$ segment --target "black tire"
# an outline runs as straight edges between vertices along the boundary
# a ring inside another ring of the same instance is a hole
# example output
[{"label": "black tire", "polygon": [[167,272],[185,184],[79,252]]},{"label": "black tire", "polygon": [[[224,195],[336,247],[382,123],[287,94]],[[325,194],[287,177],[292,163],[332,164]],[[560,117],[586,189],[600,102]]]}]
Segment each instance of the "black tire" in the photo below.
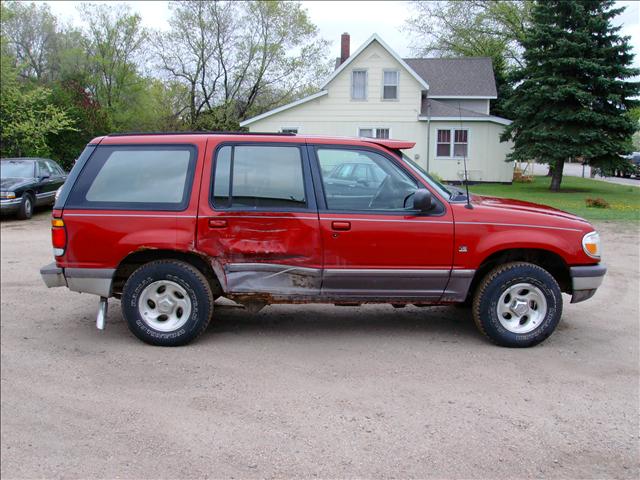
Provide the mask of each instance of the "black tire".
[{"label": "black tire", "polygon": [[23,220],[32,218],[34,206],[34,201],[33,196],[29,193],[24,193],[22,196],[22,200],[17,213],[17,218]]},{"label": "black tire", "polygon": [[[146,264],[137,269],[128,279],[124,285],[121,301],[122,313],[128,324],[130,331],[141,340],[151,345],[164,346],[179,346],[187,344],[197,338],[208,326],[213,310],[213,296],[208,280],[201,272],[191,265],[185,262],[174,260],[158,260]],[[157,281],[170,281],[182,287],[187,294],[191,310],[185,323],[174,331],[161,331],[153,328],[142,317],[139,306],[140,297],[148,286]]]},{"label": "black tire", "polygon": [[[548,338],[555,329],[562,315],[562,299],[560,287],[552,275],[542,268],[533,264],[522,262],[514,262],[498,266],[487,274],[479,285],[474,295],[473,308],[473,317],[478,329],[495,344],[507,347],[528,347],[536,345]],[[511,287],[521,283],[527,283],[537,288],[546,301],[546,313],[533,330],[525,333],[515,333],[504,327],[498,316],[498,302],[503,294]]]}]

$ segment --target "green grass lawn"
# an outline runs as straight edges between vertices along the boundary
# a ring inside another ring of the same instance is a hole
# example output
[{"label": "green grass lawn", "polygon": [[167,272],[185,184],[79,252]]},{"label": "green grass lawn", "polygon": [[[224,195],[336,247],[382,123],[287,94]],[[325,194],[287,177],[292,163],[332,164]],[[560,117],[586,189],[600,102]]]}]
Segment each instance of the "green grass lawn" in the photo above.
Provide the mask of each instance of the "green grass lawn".
[{"label": "green grass lawn", "polygon": [[[470,192],[477,194],[518,199],[551,206],[577,215],[589,220],[611,220],[640,221],[640,187],[619,185],[593,179],[565,176],[562,181],[561,192],[556,193],[549,191],[550,177],[537,176],[532,183],[514,183],[510,185],[492,184],[470,185]],[[586,198],[602,198],[610,204],[610,208],[599,208],[587,207],[585,202]]]}]

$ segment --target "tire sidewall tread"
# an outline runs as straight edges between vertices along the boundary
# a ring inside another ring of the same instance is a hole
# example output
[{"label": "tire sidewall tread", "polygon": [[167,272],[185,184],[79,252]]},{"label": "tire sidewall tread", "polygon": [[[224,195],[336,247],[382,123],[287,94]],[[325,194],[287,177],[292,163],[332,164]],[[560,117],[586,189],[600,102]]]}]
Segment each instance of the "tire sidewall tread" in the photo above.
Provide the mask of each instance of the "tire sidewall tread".
[{"label": "tire sidewall tread", "polygon": [[[553,333],[562,315],[562,299],[560,287],[552,275],[538,265],[525,262],[511,262],[495,268],[487,274],[481,282],[474,296],[472,312],[475,324],[481,333],[494,343],[508,347],[528,347],[541,343]],[[530,283],[541,290],[547,301],[547,313],[541,324],[531,332],[520,334],[510,332],[501,325],[496,310],[498,300],[505,287],[523,282]]]},{"label": "tire sidewall tread", "polygon": [[[179,346],[184,345],[196,339],[208,326],[213,310],[213,297],[209,283],[204,275],[197,269],[188,263],[176,260],[156,260],[143,265],[133,272],[124,285],[121,301],[122,313],[132,333],[141,340],[152,345],[167,346]],[[160,332],[147,325],[140,316],[138,305],[140,295],[149,284],[161,280],[168,280],[179,284],[185,289],[191,302],[191,313],[186,323],[175,332]]]}]

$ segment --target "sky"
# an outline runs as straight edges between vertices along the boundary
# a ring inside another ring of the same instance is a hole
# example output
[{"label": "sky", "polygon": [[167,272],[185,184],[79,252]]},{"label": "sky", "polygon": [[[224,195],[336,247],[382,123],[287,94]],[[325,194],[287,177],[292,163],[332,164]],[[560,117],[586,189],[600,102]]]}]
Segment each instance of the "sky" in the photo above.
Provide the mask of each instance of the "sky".
[{"label": "sky", "polygon": [[[339,55],[341,33],[348,32],[351,36],[351,51],[353,52],[374,33],[378,33],[390,47],[403,57],[411,56],[409,35],[401,31],[402,26],[411,13],[409,2],[401,1],[302,1],[303,5],[307,8],[311,21],[317,25],[321,37],[332,42],[332,57]],[[125,1],[132,9],[140,14],[146,27],[157,29],[167,29],[170,13],[168,1]],[[640,2],[628,1],[618,1],[617,5],[626,6],[627,10],[616,20],[623,26],[622,33],[631,36],[635,54],[635,65],[640,67]],[[70,1],[46,1],[57,16],[64,21],[79,25],[82,21],[76,8],[78,2]],[[91,3],[111,3],[105,1]]]}]

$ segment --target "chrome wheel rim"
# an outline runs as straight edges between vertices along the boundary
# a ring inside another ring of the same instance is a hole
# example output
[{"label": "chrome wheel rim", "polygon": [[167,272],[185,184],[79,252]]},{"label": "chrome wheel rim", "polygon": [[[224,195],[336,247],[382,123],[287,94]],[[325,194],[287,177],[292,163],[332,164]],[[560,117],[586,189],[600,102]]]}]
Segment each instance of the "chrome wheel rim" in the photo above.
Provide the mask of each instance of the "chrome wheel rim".
[{"label": "chrome wheel rim", "polygon": [[139,299],[138,306],[140,316],[144,323],[155,330],[163,332],[172,332],[182,327],[187,321],[191,312],[191,301],[187,292],[180,284],[167,280],[161,280],[149,284],[142,292]]},{"label": "chrome wheel rim", "polygon": [[523,334],[528,333],[540,326],[547,314],[547,301],[542,291],[537,287],[529,283],[519,283],[509,287],[503,292],[498,301],[497,308],[497,312],[498,318],[502,326],[510,332],[518,334]]},{"label": "chrome wheel rim", "polygon": [[32,204],[30,199],[26,197],[25,201],[24,210],[25,208],[25,213],[28,215],[30,215],[32,211]]}]

